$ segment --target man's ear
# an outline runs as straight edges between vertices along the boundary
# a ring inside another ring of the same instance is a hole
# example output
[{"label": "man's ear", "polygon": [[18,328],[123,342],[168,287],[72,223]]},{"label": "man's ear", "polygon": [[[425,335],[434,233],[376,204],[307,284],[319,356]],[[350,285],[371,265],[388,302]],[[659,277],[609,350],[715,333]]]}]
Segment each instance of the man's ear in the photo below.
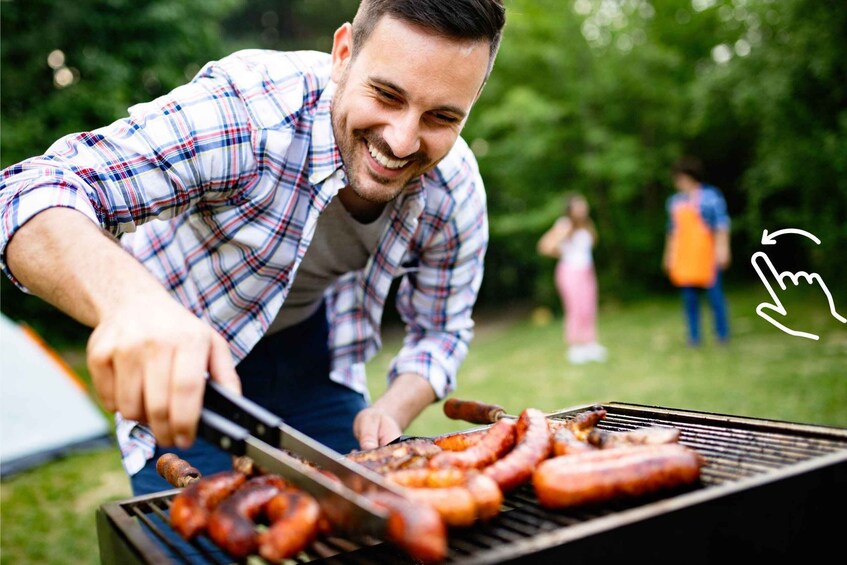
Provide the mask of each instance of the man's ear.
[{"label": "man's ear", "polygon": [[331,54],[332,58],[332,70],[331,77],[334,82],[340,82],[344,72],[352,56],[353,45],[352,44],[352,25],[348,22],[337,29],[333,37],[333,45]]}]

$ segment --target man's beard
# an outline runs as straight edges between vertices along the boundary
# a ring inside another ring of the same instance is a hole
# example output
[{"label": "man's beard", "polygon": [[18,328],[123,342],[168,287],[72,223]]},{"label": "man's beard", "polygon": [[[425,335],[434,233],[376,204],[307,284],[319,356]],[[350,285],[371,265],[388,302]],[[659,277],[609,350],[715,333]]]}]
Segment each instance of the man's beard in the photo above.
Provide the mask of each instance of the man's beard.
[{"label": "man's beard", "polygon": [[[405,166],[410,168],[405,173],[408,178],[385,178],[369,169],[367,163],[368,156],[360,153],[368,151],[366,142],[384,154],[394,158],[393,152],[381,136],[371,129],[353,130],[348,137],[346,116],[336,111],[337,107],[334,103],[331,112],[331,121],[334,137],[347,173],[348,184],[356,195],[365,200],[377,204],[384,204],[396,198],[410,182],[434,167],[434,163],[427,166],[429,160],[425,152],[419,151],[406,158],[411,162]],[[346,76],[337,86],[334,100],[340,100],[343,95],[346,84]],[[367,185],[380,187],[375,190],[365,190]]]}]

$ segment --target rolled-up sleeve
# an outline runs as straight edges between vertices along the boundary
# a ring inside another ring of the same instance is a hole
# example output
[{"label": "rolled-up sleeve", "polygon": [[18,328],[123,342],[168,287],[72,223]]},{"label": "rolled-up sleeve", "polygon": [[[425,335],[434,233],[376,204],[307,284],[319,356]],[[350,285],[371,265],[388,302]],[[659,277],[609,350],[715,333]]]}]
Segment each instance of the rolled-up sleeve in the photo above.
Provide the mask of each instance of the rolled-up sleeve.
[{"label": "rolled-up sleeve", "polygon": [[442,398],[455,389],[457,373],[466,356],[473,333],[472,311],[477,298],[483,275],[484,258],[488,243],[488,228],[485,193],[481,179],[475,167],[466,162],[461,178],[462,189],[450,191],[453,196],[461,196],[444,219],[438,219],[438,213],[429,219],[432,229],[422,247],[417,268],[409,272],[400,283],[396,297],[398,310],[407,328],[403,346],[392,362],[388,375],[389,381],[404,373],[412,373],[424,376],[429,382],[438,398]]}]

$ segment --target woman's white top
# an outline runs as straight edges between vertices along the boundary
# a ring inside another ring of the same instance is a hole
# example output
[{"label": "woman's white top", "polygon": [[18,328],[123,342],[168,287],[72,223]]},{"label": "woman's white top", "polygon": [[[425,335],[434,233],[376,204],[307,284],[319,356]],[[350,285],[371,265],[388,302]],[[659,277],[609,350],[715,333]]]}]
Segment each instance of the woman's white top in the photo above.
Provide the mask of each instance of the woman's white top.
[{"label": "woman's white top", "polygon": [[592,252],[593,242],[593,238],[590,232],[585,228],[577,228],[560,244],[561,260],[566,266],[574,268],[583,268],[592,266],[593,262]]}]

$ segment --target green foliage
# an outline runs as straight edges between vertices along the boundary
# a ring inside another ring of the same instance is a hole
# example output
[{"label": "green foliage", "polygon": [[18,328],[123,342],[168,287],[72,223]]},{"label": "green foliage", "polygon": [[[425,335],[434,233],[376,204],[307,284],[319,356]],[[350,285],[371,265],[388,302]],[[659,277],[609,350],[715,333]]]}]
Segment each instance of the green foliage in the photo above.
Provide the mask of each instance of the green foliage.
[{"label": "green foliage", "polygon": [[[244,0],[145,0],[78,0],[72,3],[49,0],[18,0],[3,3],[2,24],[2,146],[3,167],[42,152],[58,137],[67,133],[94,129],[125,115],[129,105],[151,99],[187,81],[208,61],[227,53],[221,34],[220,21]],[[60,89],[53,81],[68,71],[74,82]],[[63,58],[53,62],[54,70],[47,59],[54,50],[62,51]]]},{"label": "green foliage", "polygon": [[[554,306],[551,261],[535,254],[535,242],[557,217],[562,192],[575,189],[587,195],[601,239],[596,254],[602,301],[670,290],[659,266],[665,226],[665,200],[673,192],[667,168],[682,152],[700,155],[706,163],[708,179],[724,190],[733,220],[733,262],[728,281],[743,284],[755,276],[746,259],[760,247],[761,231],[792,227],[809,230],[823,241],[819,247],[800,237],[783,237],[769,252],[780,269],[819,271],[841,302],[847,283],[847,262],[833,260],[847,243],[847,39],[847,3],[815,0],[507,0],[507,27],[496,65],[463,133],[478,156],[489,196],[492,238],[480,304],[527,299]],[[3,167],[41,151],[62,134],[101,126],[125,114],[127,106],[159,95],[188,79],[203,63],[238,48],[329,50],[334,29],[353,18],[358,0],[78,0],[13,0],[2,4],[1,146]],[[52,326],[55,313],[4,283],[2,309],[28,317],[46,311],[42,326]],[[77,78],[69,87],[57,88],[46,57],[57,48],[65,54],[64,66]]]}]

